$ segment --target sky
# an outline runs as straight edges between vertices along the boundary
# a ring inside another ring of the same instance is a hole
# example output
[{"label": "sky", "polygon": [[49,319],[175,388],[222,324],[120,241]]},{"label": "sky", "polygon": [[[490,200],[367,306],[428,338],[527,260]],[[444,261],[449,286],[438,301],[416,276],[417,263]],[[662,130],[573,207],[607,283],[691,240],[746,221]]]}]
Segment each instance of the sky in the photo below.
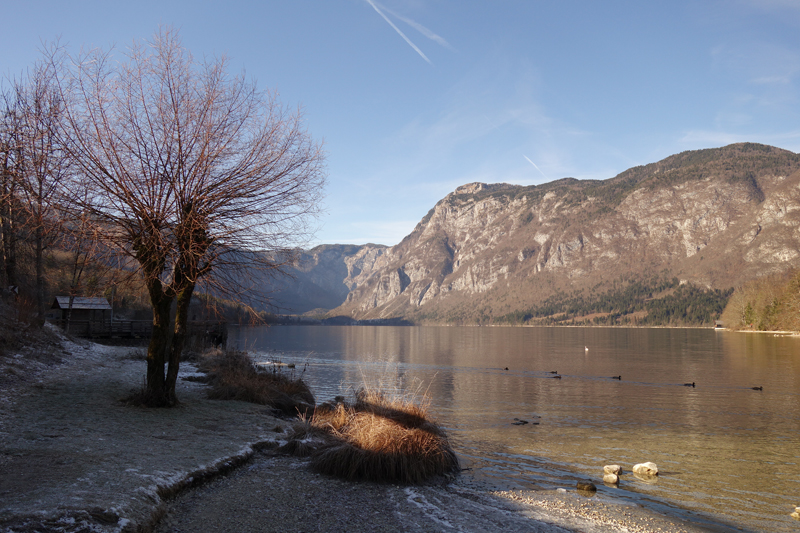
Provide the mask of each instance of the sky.
[{"label": "sky", "polygon": [[651,163],[681,151],[717,147],[741,141],[764,143],[800,153],[800,0],[673,0],[666,2],[571,0],[229,0],[225,2],[149,0],[135,2],[30,0],[4,3],[4,28],[0,35],[0,75],[15,77],[39,59],[43,44],[58,39],[71,53],[94,47],[124,51],[134,40],[149,40],[161,25],[177,28],[185,46],[197,57],[227,56],[235,73],[243,71],[263,89],[277,91],[284,105],[301,106],[310,135],[325,144],[328,177],[323,208],[312,244],[397,244],[438,201],[460,185],[475,182],[535,185],[563,178],[608,179],[633,166]]}]

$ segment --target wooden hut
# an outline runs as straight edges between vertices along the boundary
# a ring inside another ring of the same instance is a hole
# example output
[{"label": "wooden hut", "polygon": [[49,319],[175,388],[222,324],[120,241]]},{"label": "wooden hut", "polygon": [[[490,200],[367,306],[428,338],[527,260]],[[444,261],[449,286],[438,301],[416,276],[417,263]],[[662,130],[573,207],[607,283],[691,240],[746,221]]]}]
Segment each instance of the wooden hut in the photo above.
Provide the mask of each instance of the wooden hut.
[{"label": "wooden hut", "polygon": [[[112,307],[106,298],[98,297],[72,297],[72,313],[70,319],[71,321],[94,322],[99,322],[103,323],[112,319]],[[70,301],[70,296],[57,296],[52,304],[51,309],[60,310],[57,320],[66,320],[69,313]]]}]

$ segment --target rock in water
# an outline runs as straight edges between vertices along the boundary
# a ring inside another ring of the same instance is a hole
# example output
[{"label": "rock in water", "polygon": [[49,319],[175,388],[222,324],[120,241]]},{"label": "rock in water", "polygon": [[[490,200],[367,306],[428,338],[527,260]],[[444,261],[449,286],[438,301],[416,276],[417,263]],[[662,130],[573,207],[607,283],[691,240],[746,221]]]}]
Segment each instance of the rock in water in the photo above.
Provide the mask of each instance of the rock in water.
[{"label": "rock in water", "polygon": [[613,485],[617,485],[619,482],[619,476],[615,474],[611,473],[606,473],[603,477],[603,482],[607,484]]},{"label": "rock in water", "polygon": [[577,482],[577,488],[579,491],[596,492],[597,488],[596,487],[593,483],[589,481],[584,481],[586,482]]},{"label": "rock in water", "polygon": [[640,481],[645,483],[649,485],[654,485],[659,481],[659,476],[655,475],[647,475],[643,474],[633,473],[633,477]]},{"label": "rock in water", "polygon": [[604,467],[604,474],[610,474],[617,475],[617,476],[621,474],[621,467],[618,465],[607,465],[605,466]]},{"label": "rock in water", "polygon": [[658,469],[656,464],[651,462],[646,462],[639,464],[633,466],[633,472],[644,476],[654,476],[658,475]]}]

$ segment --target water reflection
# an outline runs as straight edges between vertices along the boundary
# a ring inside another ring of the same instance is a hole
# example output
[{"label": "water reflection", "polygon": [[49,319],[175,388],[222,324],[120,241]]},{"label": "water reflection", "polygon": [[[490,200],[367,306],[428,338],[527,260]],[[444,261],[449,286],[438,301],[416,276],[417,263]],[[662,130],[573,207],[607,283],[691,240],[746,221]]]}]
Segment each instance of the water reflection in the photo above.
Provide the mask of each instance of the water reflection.
[{"label": "water reflection", "polygon": [[[693,510],[723,516],[737,524],[764,531],[793,531],[796,524],[789,518],[800,484],[800,396],[800,342],[797,338],[686,329],[384,327],[277,327],[269,329],[244,329],[230,333],[232,344],[262,351],[299,365],[309,361],[307,379],[321,401],[358,386],[365,380],[387,384],[425,382],[437,417],[449,429],[453,443],[475,474],[505,487],[574,487],[574,480],[589,478],[601,482],[603,464],[631,465],[646,461],[656,462],[662,472],[655,484],[623,474],[619,489],[601,487],[621,495],[648,501],[667,501]],[[540,424],[514,425],[515,419],[534,420]],[[563,379],[552,379],[556,370]]]}]

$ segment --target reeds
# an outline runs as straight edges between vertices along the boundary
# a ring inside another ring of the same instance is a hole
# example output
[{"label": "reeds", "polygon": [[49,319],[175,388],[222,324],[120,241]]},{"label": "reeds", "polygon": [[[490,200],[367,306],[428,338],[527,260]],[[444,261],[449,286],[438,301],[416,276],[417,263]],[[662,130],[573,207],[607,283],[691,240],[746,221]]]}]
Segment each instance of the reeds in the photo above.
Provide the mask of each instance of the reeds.
[{"label": "reeds", "polygon": [[216,349],[203,354],[198,363],[199,369],[207,374],[207,378],[203,380],[210,385],[209,398],[223,400],[238,400],[270,406],[285,415],[307,415],[312,411],[315,404],[314,396],[304,382],[278,371],[264,371],[257,368],[246,353],[235,351],[224,351]]},{"label": "reeds", "polygon": [[379,390],[364,387],[355,392],[353,401],[319,405],[312,416],[297,423],[284,451],[298,455],[310,455],[312,467],[319,472],[351,480],[364,480],[386,482],[419,483],[435,476],[455,475],[459,470],[458,460],[443,430],[428,418],[429,399],[427,395],[388,394]]}]

